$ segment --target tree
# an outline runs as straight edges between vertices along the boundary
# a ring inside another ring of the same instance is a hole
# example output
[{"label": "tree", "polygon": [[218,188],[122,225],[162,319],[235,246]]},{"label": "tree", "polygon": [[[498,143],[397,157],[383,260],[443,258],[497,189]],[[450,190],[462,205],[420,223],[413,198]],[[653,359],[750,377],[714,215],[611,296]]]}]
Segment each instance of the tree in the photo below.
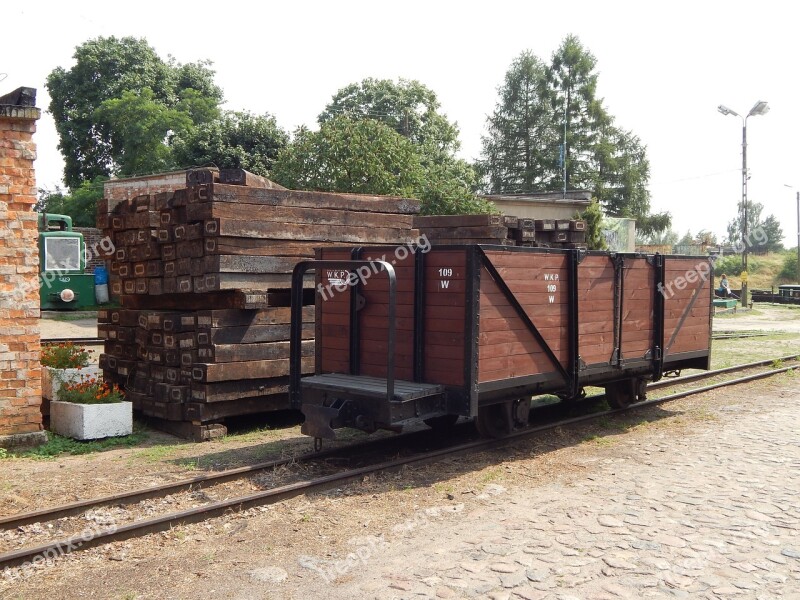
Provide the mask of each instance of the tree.
[{"label": "tree", "polygon": [[677,242],[676,246],[690,246],[695,244],[695,239],[690,230],[687,230],[687,233]]},{"label": "tree", "polygon": [[85,182],[72,192],[68,193],[57,187],[55,191],[39,189],[39,198],[34,208],[38,212],[47,212],[71,216],[75,227],[94,227],[96,223],[96,204],[103,196],[103,184],[104,178],[100,177],[91,182]]},{"label": "tree", "polygon": [[[767,252],[776,252],[784,249],[782,241],[783,235],[782,229],[779,222],[774,215],[769,215],[765,220],[760,223],[762,234],[755,237],[757,248],[762,251]],[[762,243],[757,243],[761,240],[767,240]]]},{"label": "tree", "polygon": [[382,122],[431,155],[440,153],[451,154],[459,149],[457,126],[447,120],[446,116],[439,113],[440,104],[435,93],[418,81],[401,79],[396,83],[391,80],[382,80],[367,78],[360,82],[351,84],[339,90],[318,117],[318,121],[321,125],[341,115],[349,116],[355,119],[372,119]]},{"label": "tree", "polygon": [[797,256],[796,252],[786,254],[784,258],[781,270],[777,278],[789,281],[798,281],[798,269]]},{"label": "tree", "polygon": [[[90,40],[77,47],[74,55],[75,65],[68,70],[58,67],[48,75],[46,85],[51,98],[49,108],[55,120],[60,141],[59,146],[65,160],[64,181],[71,190],[98,176],[108,176],[116,170],[132,171],[132,167],[118,164],[114,159],[123,155],[123,138],[131,134],[129,123],[126,134],[112,116],[119,116],[123,106],[137,107],[150,101],[168,109],[175,109],[188,114],[191,119],[207,119],[222,100],[222,91],[213,83],[213,73],[208,62],[180,64],[171,59],[163,61],[144,39],[129,37],[119,38],[111,37]],[[123,99],[125,92],[140,94],[140,102],[129,96],[114,110],[97,110],[107,101]],[[147,87],[152,93],[151,97],[142,99],[141,93]]]},{"label": "tree", "polygon": [[618,126],[597,95],[596,59],[575,36],[567,36],[552,57],[548,67],[526,50],[512,64],[499,91],[500,101],[487,123],[488,135],[484,137],[480,164],[482,178],[490,191],[498,193],[517,191],[527,192],[560,190],[566,188],[591,190],[609,216],[636,218],[638,228],[648,234],[668,229],[672,219],[668,213],[650,214],[649,165],[645,146],[635,134]]},{"label": "tree", "polygon": [[423,171],[413,144],[384,123],[371,119],[357,119],[344,115],[339,115],[323,123],[319,131],[313,132],[303,128],[298,129],[291,144],[279,152],[273,171],[273,179],[289,188],[370,194],[383,194],[413,197],[422,184]]},{"label": "tree", "polygon": [[119,166],[114,170],[114,174],[124,177],[145,173],[152,173],[172,169],[175,165],[170,147],[167,143],[173,135],[188,130],[193,126],[189,113],[170,108],[155,100],[152,90],[146,87],[139,92],[124,91],[120,98],[105,100],[94,113],[98,120],[112,124],[115,132],[114,140],[109,149],[109,153],[112,163]]},{"label": "tree", "polygon": [[648,245],[673,246],[677,244],[679,237],[677,232],[669,228],[663,231],[651,233],[643,233],[637,226],[636,237],[636,241],[637,245]]},{"label": "tree", "polygon": [[708,230],[703,229],[698,232],[694,237],[694,243],[698,245],[702,245],[709,246],[717,245],[717,236],[712,232]]},{"label": "tree", "polygon": [[[755,234],[759,230],[761,223],[761,216],[764,206],[758,202],[748,202],[747,209],[748,237],[746,244],[748,248],[754,246],[757,240]],[[727,228],[727,243],[734,246],[741,246],[743,241],[742,237],[744,229],[744,212],[741,200],[738,204],[738,212],[737,217],[728,222]],[[782,234],[778,239],[779,242]]]},{"label": "tree", "polygon": [[340,117],[356,120],[371,120],[381,123],[410,142],[421,168],[420,183],[414,189],[415,196],[423,201],[423,211],[429,214],[454,214],[492,211],[493,206],[476,198],[473,191],[477,183],[475,171],[467,162],[456,157],[460,144],[458,140],[458,127],[439,112],[440,105],[434,92],[418,81],[401,79],[397,81],[368,78],[358,83],[353,83],[339,90],[317,119],[322,127]]},{"label": "tree", "polygon": [[586,223],[586,242],[589,250],[602,250],[607,248],[606,241],[602,229],[603,213],[598,201],[593,199],[588,207],[582,212],[578,213],[577,218],[584,220]]},{"label": "tree", "polygon": [[551,93],[549,98],[552,106],[552,119],[560,131],[565,131],[565,146],[563,153],[566,164],[566,182],[563,176],[554,179],[560,187],[588,189],[594,189],[599,176],[595,158],[595,149],[602,144],[602,130],[611,125],[611,119],[602,104],[602,100],[596,97],[597,80],[598,76],[595,72],[596,58],[584,48],[576,36],[570,35],[565,38],[557,51],[553,54],[547,74],[547,79]]},{"label": "tree", "polygon": [[255,115],[248,112],[239,112],[227,111],[218,119],[209,121],[179,134],[174,138],[173,151],[176,164],[182,167],[188,167],[213,164],[220,168],[241,168],[262,176],[270,176],[273,165],[279,153],[288,143],[288,134],[278,126],[274,117],[269,114]]},{"label": "tree", "polygon": [[506,74],[504,84],[498,88],[499,100],[492,115],[487,120],[487,135],[482,137],[483,157],[479,163],[481,172],[485,177],[488,190],[493,193],[529,192],[538,189],[550,189],[555,163],[557,133],[550,119],[550,94],[546,81],[547,71],[543,63],[528,50],[514,60]]}]

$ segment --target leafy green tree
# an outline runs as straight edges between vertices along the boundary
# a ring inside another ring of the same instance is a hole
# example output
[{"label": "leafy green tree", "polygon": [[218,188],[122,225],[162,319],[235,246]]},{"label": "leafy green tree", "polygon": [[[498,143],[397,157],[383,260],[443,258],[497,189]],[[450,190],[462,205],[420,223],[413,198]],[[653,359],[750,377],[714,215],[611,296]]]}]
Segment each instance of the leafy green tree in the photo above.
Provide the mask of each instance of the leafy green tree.
[{"label": "leafy green tree", "polygon": [[566,183],[563,176],[554,179],[560,187],[594,189],[599,176],[595,158],[595,149],[602,143],[603,130],[611,125],[611,118],[596,95],[598,74],[594,72],[596,67],[596,58],[584,48],[576,36],[568,35],[553,56],[547,73],[553,122],[558,124],[559,131],[566,131],[566,142],[564,150],[564,159],[566,163]]},{"label": "leafy green tree", "polygon": [[[766,219],[759,224],[762,231],[762,235],[755,238],[757,250],[767,252],[775,252],[783,250],[784,247],[782,242],[783,234],[782,229],[779,222],[774,215],[769,215]],[[765,243],[757,243],[762,239],[766,239]]]},{"label": "leafy green tree", "polygon": [[700,245],[715,245],[718,243],[716,234],[708,230],[703,229],[698,232],[694,237],[694,243]]},{"label": "leafy green tree", "polygon": [[65,192],[57,187],[55,191],[40,189],[38,201],[34,208],[38,212],[47,212],[72,216],[74,226],[83,227],[94,227],[96,222],[96,204],[103,196],[103,177],[97,177],[94,181],[82,183],[77,189],[70,193]]},{"label": "leafy green tree", "polygon": [[477,181],[473,167],[455,155],[461,145],[458,140],[459,128],[439,112],[440,104],[435,93],[418,81],[401,79],[397,81],[368,78],[358,83],[350,84],[337,92],[317,119],[323,127],[337,118],[346,117],[355,120],[373,120],[383,124],[411,142],[421,168],[420,183],[414,188],[416,196],[423,201],[423,210],[429,214],[450,214],[493,211],[493,206],[476,198],[473,191]]},{"label": "leafy green tree", "polygon": [[637,223],[636,241],[637,245],[665,245],[674,246],[678,241],[679,237],[677,232],[669,228],[663,231],[648,233],[642,232]]},{"label": "leafy green tree", "polygon": [[[130,173],[133,169],[115,162],[122,154],[123,138],[131,135],[130,123],[121,128],[117,122],[108,119],[112,115],[118,116],[123,106],[117,104],[117,110],[99,110],[105,101],[123,99],[125,92],[140,94],[147,87],[153,96],[143,99],[189,114],[190,119],[200,118],[207,119],[222,99],[222,91],[213,83],[213,72],[206,61],[180,65],[171,58],[164,62],[145,40],[131,37],[117,38],[112,36],[92,39],[77,47],[74,55],[75,65],[68,70],[58,67],[49,74],[46,85],[51,98],[49,108],[55,120],[60,141],[59,146],[65,160],[64,181],[71,190],[98,176],[107,176],[120,169]],[[129,95],[123,104],[138,106]]]},{"label": "leafy green tree", "polygon": [[156,100],[151,89],[146,87],[139,92],[124,91],[120,98],[105,100],[95,112],[96,119],[113,124],[115,136],[110,148],[110,154],[113,164],[119,165],[114,174],[124,177],[169,170],[174,167],[171,147],[167,143],[171,136],[190,129],[193,125],[189,114],[176,109],[169,108]]},{"label": "leafy green tree", "polygon": [[785,255],[780,273],[779,272],[778,278],[788,281],[798,281],[797,258],[796,248],[792,252]]},{"label": "leafy green tree", "polygon": [[173,153],[176,164],[181,167],[188,167],[213,164],[221,168],[242,168],[259,175],[267,177],[271,175],[271,170],[280,150],[288,144],[288,134],[279,127],[274,117],[268,114],[256,115],[246,112],[225,111],[218,119],[208,121],[177,135],[173,142]]},{"label": "leafy green tree", "polygon": [[690,230],[687,230],[686,234],[679,240],[676,245],[681,246],[689,246],[694,245],[695,241],[695,236],[692,235]]},{"label": "leafy green tree", "polygon": [[423,182],[423,171],[413,143],[382,122],[371,119],[355,119],[349,116],[341,115],[324,122],[319,131],[313,132],[303,128],[298,129],[291,144],[279,152],[273,171],[274,180],[290,188],[370,194],[383,194],[413,197]]},{"label": "leafy green tree", "polygon": [[[761,216],[764,208],[763,204],[758,202],[748,202],[747,220],[748,224],[748,238],[747,242],[748,248],[753,248],[762,251],[776,251],[782,249],[782,242],[783,232],[777,219],[772,215],[763,220]],[[744,220],[744,214],[741,201],[738,205],[739,211],[737,217],[728,222],[726,240],[728,244],[738,246],[742,244],[742,239]],[[766,242],[760,242],[766,238]]]},{"label": "leafy green tree", "polygon": [[360,82],[351,84],[339,90],[317,119],[321,125],[341,115],[363,119],[367,118],[382,122],[426,151],[434,154],[438,152],[451,153],[459,149],[457,126],[447,120],[446,116],[439,113],[440,104],[435,93],[420,82],[413,80],[399,79],[397,83],[391,80],[382,80],[367,78]]},{"label": "leafy green tree", "polygon": [[584,220],[586,223],[586,242],[589,250],[603,250],[607,248],[606,241],[602,231],[603,212],[598,201],[594,198],[588,207],[583,211],[577,214],[577,218]]},{"label": "leafy green tree", "polygon": [[636,218],[638,228],[648,234],[668,229],[672,219],[668,213],[650,214],[649,165],[645,147],[636,135],[617,126],[597,95],[597,61],[575,36],[567,36],[552,57],[548,67],[526,50],[512,63],[500,88],[498,105],[487,121],[488,135],[484,137],[480,165],[482,180],[489,191],[497,193],[512,192],[554,191],[564,189],[590,189],[608,216]]},{"label": "leafy green tree", "polygon": [[501,193],[527,192],[537,189],[550,189],[556,166],[557,134],[551,119],[550,92],[547,86],[547,70],[544,64],[528,50],[515,59],[506,74],[504,84],[497,90],[500,97],[494,111],[487,121],[487,135],[482,137],[483,157],[479,164],[480,170],[486,181],[488,192]]}]

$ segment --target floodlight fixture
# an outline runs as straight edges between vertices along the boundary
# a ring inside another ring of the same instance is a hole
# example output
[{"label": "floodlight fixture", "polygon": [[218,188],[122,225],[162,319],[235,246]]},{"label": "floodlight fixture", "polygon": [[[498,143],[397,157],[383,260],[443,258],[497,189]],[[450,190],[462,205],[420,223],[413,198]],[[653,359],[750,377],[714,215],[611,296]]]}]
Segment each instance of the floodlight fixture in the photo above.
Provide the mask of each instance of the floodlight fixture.
[{"label": "floodlight fixture", "polygon": [[758,101],[753,107],[748,114],[748,116],[754,116],[763,115],[770,111],[767,101]]}]

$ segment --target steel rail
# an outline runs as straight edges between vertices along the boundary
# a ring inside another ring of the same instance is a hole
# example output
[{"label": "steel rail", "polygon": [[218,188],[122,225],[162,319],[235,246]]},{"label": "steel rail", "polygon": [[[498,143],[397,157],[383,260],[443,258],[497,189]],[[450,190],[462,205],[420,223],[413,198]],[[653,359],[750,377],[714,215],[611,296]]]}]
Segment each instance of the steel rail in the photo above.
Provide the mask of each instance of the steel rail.
[{"label": "steel rail", "polygon": [[0,568],[23,565],[39,559],[44,560],[77,550],[167,530],[175,526],[197,522],[225,514],[230,511],[237,511],[261,505],[268,505],[306,493],[323,490],[329,487],[347,483],[368,474],[433,462],[442,457],[450,457],[467,452],[488,450],[504,446],[516,440],[561,427],[588,422],[612,415],[654,406],[673,400],[715,389],[761,379],[800,368],[798,364],[671,394],[660,398],[642,401],[624,409],[616,409],[585,415],[521,430],[500,439],[483,439],[409,457],[384,462],[306,481],[297,482],[268,490],[165,515],[104,530],[92,536],[81,534],[67,538],[0,554]]},{"label": "steel rail", "polygon": [[[354,451],[375,445],[375,439],[312,453],[310,452],[238,468],[231,469],[149,487],[71,503],[54,507],[12,515],[0,518],[0,530],[8,530],[33,523],[50,521],[80,514],[90,509],[114,505],[129,505],[145,500],[223,483],[251,475],[255,473],[295,462],[317,461],[337,457],[340,453]],[[799,359],[800,355],[793,355],[774,359],[758,361],[711,371],[707,371],[681,377],[663,380],[649,385],[647,389],[656,389],[714,377],[726,373],[739,371],[772,364],[779,360],[784,362]],[[589,399],[601,399],[603,395],[597,395]],[[387,441],[395,441],[399,437],[394,437]]]},{"label": "steel rail", "polygon": [[[288,464],[337,458],[344,452],[357,451],[375,444],[377,440],[368,440],[315,452],[308,451],[304,453],[251,465],[198,476],[158,485],[80,501],[54,507],[12,515],[0,518],[0,531],[7,530],[34,523],[50,521],[83,513],[88,509],[114,505],[116,506],[133,504],[140,501],[219,484],[238,479],[263,471]],[[394,437],[377,441],[392,441],[398,438]]]}]

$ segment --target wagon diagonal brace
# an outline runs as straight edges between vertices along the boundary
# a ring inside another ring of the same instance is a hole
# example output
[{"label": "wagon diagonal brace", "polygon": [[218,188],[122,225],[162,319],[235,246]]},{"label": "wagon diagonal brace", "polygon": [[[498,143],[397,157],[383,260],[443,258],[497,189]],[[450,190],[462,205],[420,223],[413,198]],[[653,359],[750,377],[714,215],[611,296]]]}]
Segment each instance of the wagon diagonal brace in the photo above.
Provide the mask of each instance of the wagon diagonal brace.
[{"label": "wagon diagonal brace", "polygon": [[[573,389],[577,386],[574,380],[577,373],[570,374],[560,362],[531,319],[525,310],[519,302],[500,274],[491,262],[482,247],[478,246],[480,262],[481,265],[486,268],[493,280],[529,331],[539,343],[545,354],[563,378],[565,383],[568,388]],[[577,264],[574,261],[570,267],[576,268]]]}]

